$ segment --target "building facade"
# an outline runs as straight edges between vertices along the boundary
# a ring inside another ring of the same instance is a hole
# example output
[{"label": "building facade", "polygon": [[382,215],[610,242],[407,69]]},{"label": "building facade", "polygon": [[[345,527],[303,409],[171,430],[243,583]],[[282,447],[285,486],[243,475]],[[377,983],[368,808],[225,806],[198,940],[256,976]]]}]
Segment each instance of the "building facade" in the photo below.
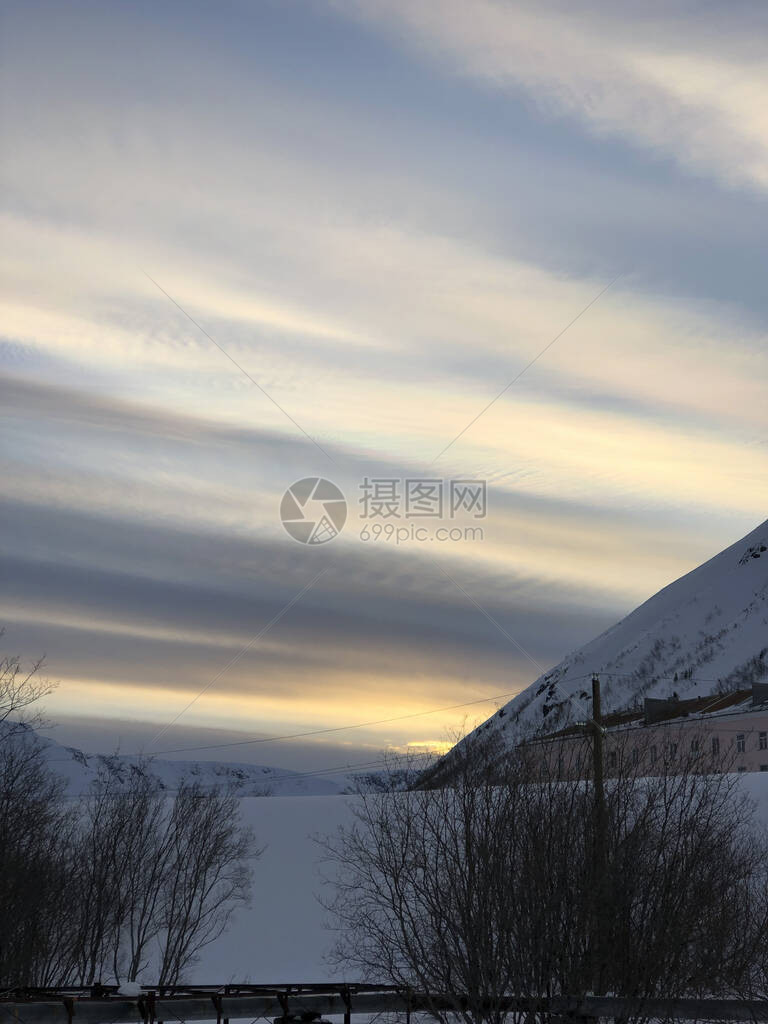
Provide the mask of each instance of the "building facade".
[{"label": "building facade", "polygon": [[[641,706],[603,716],[604,773],[607,777],[630,770],[647,775],[660,775],[675,771],[675,766],[693,766],[702,771],[768,772],[768,684],[754,684],[750,689],[681,701],[675,695],[663,700],[647,698]],[[525,745],[534,752],[549,777],[564,779],[586,778],[592,773],[592,726],[588,723],[579,723],[546,736],[540,736]]]}]

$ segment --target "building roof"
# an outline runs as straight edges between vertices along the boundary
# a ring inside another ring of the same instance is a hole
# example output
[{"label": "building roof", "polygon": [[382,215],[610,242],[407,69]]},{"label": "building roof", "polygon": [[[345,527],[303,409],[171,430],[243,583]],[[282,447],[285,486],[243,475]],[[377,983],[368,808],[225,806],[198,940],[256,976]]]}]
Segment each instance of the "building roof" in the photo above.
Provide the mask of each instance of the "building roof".
[{"label": "building roof", "polygon": [[[664,699],[646,698],[643,705],[612,712],[603,716],[602,723],[605,729],[616,729],[626,726],[653,725],[696,716],[713,716],[734,711],[740,708],[745,711],[765,709],[765,701],[757,698],[756,688],[751,688],[681,700],[675,696]],[[583,734],[585,723],[579,722],[539,737],[539,741]],[[760,692],[759,697],[765,696]]]}]

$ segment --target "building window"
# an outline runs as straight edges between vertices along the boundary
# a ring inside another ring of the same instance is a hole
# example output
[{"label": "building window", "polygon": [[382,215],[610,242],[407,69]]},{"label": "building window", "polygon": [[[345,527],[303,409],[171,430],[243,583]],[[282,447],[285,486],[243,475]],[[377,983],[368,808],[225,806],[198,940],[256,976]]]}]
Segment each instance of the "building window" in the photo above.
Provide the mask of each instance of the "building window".
[{"label": "building window", "polygon": [[745,734],[737,734],[737,752],[741,753],[745,752]]},{"label": "building window", "polygon": [[768,749],[768,732],[762,730],[759,734],[759,749],[764,750]]},{"label": "building window", "polygon": [[617,751],[610,751],[608,754],[608,767],[611,769],[615,769],[617,766]]},{"label": "building window", "polygon": [[639,750],[635,746],[632,750],[632,765],[637,766],[639,762]]},{"label": "building window", "polygon": [[670,760],[676,759],[677,754],[677,743],[670,743],[668,747],[668,755]]},{"label": "building window", "polygon": [[712,756],[718,756],[720,752],[720,744],[719,737],[716,736],[712,738]]},{"label": "building window", "polygon": [[768,772],[768,764],[761,764],[760,767],[760,771],[763,772]]},{"label": "building window", "polygon": [[650,760],[653,764],[657,759],[657,748],[654,744],[650,748]]},{"label": "building window", "polygon": [[699,741],[697,737],[691,740],[690,748],[693,755],[698,754],[699,750]]}]

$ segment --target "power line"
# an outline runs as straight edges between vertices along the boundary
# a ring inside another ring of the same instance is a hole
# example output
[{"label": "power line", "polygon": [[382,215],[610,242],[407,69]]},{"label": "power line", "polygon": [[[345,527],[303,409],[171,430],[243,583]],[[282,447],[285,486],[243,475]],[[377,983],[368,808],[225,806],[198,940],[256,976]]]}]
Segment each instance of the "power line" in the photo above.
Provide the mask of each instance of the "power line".
[{"label": "power line", "polygon": [[[100,756],[117,757],[123,759],[133,757],[152,757],[178,753],[223,749],[241,746],[290,740],[342,731],[352,730],[386,724],[463,708],[515,696],[520,691],[511,691],[465,703],[437,708],[401,716],[351,725],[339,726],[293,734],[256,738],[219,744],[203,745],[149,752],[141,751],[128,754],[100,755],[86,755],[87,757]],[[60,763],[69,763],[69,759],[51,759],[51,763],[56,760]],[[52,737],[43,737],[52,741]]]},{"label": "power line", "polygon": [[[523,691],[511,691],[468,702],[385,719],[308,731],[300,733],[250,739],[217,744],[202,745],[147,752],[141,751],[130,754],[120,754],[114,755],[122,758],[163,756],[163,755],[211,750],[228,749],[236,747],[292,740],[343,731],[347,731],[387,724],[478,705],[520,695]],[[669,676],[655,675],[654,681],[667,681],[700,683],[718,683],[720,679],[703,677],[682,679]],[[633,673],[597,672],[601,677],[633,679],[638,677]],[[592,677],[595,673],[590,672],[575,676],[569,676],[562,682],[573,682]],[[568,699],[572,699],[572,695],[567,695]]]},{"label": "power line", "polygon": [[511,691],[473,701],[390,718],[342,726],[338,726],[292,734],[258,738],[248,740],[171,749],[123,756],[159,756],[167,754],[219,749],[225,749],[242,746],[291,740],[337,732],[365,728],[402,721],[494,701],[514,696],[520,691]]},{"label": "power line", "polygon": [[[390,757],[383,757],[373,761],[345,765],[334,768],[320,769],[304,772],[293,772],[272,778],[270,782],[292,781],[298,778],[306,778],[322,776],[374,768],[387,765],[392,762]],[[432,752],[407,754],[408,761],[436,756]]]}]

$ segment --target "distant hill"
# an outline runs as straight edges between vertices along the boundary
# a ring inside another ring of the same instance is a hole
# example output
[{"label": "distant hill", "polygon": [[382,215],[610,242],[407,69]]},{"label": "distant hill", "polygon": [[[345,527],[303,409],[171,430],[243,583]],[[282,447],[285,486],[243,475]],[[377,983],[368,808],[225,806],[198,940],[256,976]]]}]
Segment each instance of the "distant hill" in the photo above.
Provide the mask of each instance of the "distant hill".
[{"label": "distant hill", "polygon": [[[142,766],[140,757],[128,755],[87,754],[77,748],[64,746],[49,738],[37,735],[51,769],[65,779],[68,795],[77,795],[87,792],[92,781],[104,770],[119,781],[129,778],[131,773],[140,770],[149,771],[162,787],[171,792],[176,789],[182,776],[188,775],[199,781],[201,785],[233,784],[240,796],[315,796],[340,794],[349,783],[342,772],[335,778],[319,777],[267,766],[213,761],[176,761],[154,759]],[[35,732],[26,727],[31,736]]]},{"label": "distant hill", "polygon": [[548,732],[589,716],[591,704],[591,676],[600,675],[603,711],[620,710],[642,701],[645,696],[665,697],[675,693],[682,698],[741,688],[768,678],[768,521],[699,567],[669,585],[588,644],[565,657],[469,735],[489,739],[496,733],[511,743],[524,733]]}]

